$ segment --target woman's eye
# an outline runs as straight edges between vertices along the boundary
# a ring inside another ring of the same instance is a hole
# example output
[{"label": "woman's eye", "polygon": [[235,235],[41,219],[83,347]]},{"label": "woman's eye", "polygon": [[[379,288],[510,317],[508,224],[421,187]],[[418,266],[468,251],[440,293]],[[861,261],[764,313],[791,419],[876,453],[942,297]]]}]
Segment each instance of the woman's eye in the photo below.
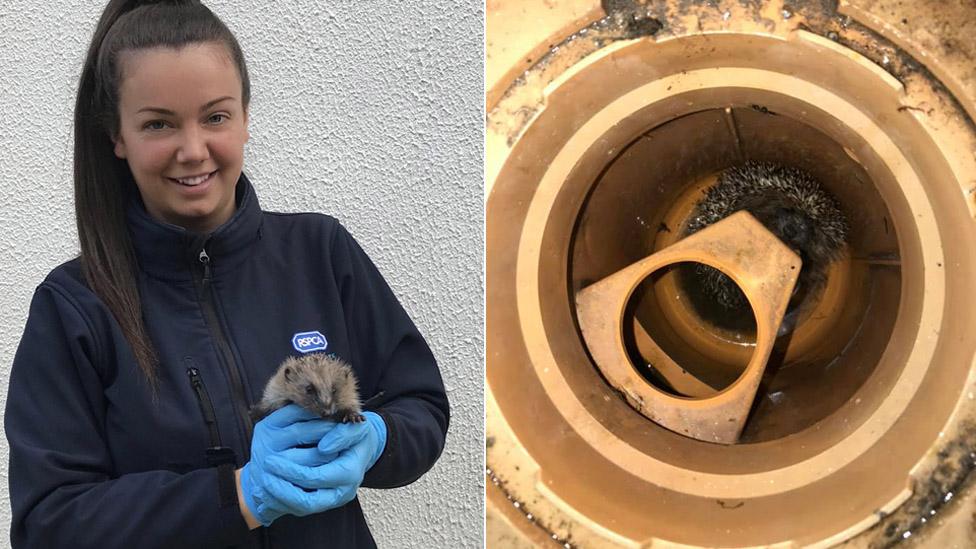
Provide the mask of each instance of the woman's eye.
[{"label": "woman's eye", "polygon": [[151,121],[145,124],[143,129],[154,130],[160,130],[164,129],[166,124],[162,121],[157,120],[155,121]]},{"label": "woman's eye", "polygon": [[207,120],[213,124],[220,124],[224,122],[228,117],[224,114],[214,114]]}]

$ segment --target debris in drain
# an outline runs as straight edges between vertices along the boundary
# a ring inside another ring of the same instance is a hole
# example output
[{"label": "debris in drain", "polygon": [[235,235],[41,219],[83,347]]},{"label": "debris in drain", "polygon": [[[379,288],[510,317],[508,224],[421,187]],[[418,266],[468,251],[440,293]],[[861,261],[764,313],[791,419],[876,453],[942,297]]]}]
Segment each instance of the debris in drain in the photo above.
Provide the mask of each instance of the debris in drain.
[{"label": "debris in drain", "polygon": [[544,524],[541,521],[537,520],[537,516],[527,510],[524,503],[513,497],[506,487],[506,483],[498,477],[490,467],[486,467],[485,471],[491,483],[501,491],[516,510],[520,511],[527,520],[547,533],[551,539],[566,549],[575,549],[569,537],[561,537],[551,530]]},{"label": "debris in drain", "polygon": [[751,104],[751,108],[756,111],[765,114],[776,115],[779,113],[770,110],[765,106],[760,105],[756,104]]},{"label": "debris in drain", "polygon": [[661,221],[658,228],[658,232],[666,232],[670,234],[671,230],[666,223],[662,222]]},{"label": "debris in drain", "polygon": [[971,449],[976,443],[976,424],[969,420],[960,427],[960,435],[947,444],[937,455],[939,463],[926,479],[914,479],[913,495],[895,511],[883,517],[876,528],[873,541],[868,545],[872,549],[886,549],[902,542],[922,528],[945,506],[950,505],[956,494],[972,485],[972,472],[976,467],[976,454]]},{"label": "debris in drain", "polygon": [[745,502],[741,501],[732,504],[722,500],[715,500],[722,508],[727,509],[737,509],[743,506]]},{"label": "debris in drain", "polygon": [[633,38],[641,36],[653,36],[663,29],[664,25],[642,2],[631,0],[602,0],[601,5],[605,13],[619,25],[631,33]]}]

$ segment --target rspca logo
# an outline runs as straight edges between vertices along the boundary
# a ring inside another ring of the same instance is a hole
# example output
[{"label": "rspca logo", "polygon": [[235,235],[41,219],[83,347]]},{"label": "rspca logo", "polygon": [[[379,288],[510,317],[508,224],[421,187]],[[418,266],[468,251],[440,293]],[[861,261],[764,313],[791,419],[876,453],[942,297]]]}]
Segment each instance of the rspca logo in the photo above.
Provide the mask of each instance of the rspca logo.
[{"label": "rspca logo", "polygon": [[306,353],[323,350],[327,348],[328,343],[325,337],[317,330],[312,332],[304,332],[295,334],[292,339],[293,348],[302,353]]}]

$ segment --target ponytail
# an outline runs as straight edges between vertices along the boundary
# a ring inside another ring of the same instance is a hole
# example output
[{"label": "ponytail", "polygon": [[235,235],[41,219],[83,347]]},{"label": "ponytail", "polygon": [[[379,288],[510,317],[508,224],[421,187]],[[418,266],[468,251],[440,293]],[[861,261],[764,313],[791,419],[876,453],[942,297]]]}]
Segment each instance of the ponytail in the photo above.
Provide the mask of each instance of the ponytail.
[{"label": "ponytail", "polygon": [[214,42],[224,44],[237,67],[242,83],[242,102],[246,110],[250,97],[250,85],[242,51],[232,32],[205,6],[197,0],[110,0],[100,18],[88,49],[79,84],[75,113],[74,174],[76,220],[81,250],[82,269],[89,287],[105,304],[115,318],[154,394],[158,386],[157,355],[145,327],[137,284],[138,264],[126,222],[125,209],[129,200],[137,191],[126,161],[115,156],[113,140],[119,133],[119,87],[122,77],[119,62],[121,52],[161,47],[178,49],[190,44]]}]

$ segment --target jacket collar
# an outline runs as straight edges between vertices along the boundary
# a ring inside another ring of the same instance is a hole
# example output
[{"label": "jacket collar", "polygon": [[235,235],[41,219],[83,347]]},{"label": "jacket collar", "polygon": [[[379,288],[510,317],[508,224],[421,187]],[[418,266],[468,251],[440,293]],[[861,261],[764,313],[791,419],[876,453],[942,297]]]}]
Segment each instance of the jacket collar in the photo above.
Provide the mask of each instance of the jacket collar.
[{"label": "jacket collar", "polygon": [[196,233],[174,225],[154,219],[147,212],[137,192],[129,202],[126,214],[131,237],[140,267],[151,276],[171,280],[191,280],[195,270],[203,269],[199,259],[201,250],[205,250],[210,259],[215,278],[238,264],[250,254],[249,248],[260,236],[262,220],[261,210],[253,188],[246,176],[242,173],[236,187],[236,211],[228,221],[209,234]]}]

